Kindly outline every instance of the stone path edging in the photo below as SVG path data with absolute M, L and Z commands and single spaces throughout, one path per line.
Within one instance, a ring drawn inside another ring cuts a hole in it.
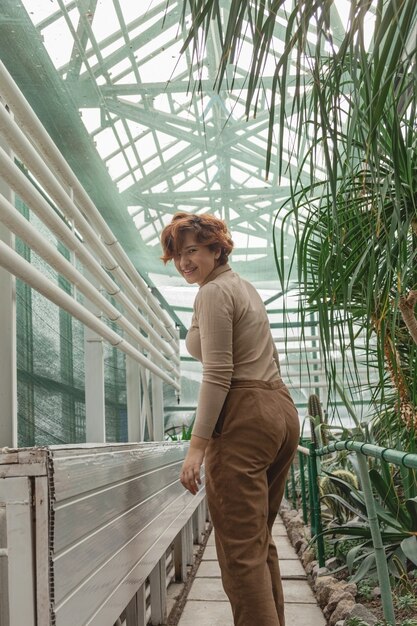
M 315 558 L 315 553 L 308 544 L 311 538 L 310 529 L 304 525 L 301 512 L 291 508 L 288 502 L 284 501 L 280 510 L 280 514 L 286 528 L 289 539 L 295 550 L 306 572 L 307 580 L 312 588 L 318 604 L 322 610 L 329 626 L 345 626 L 349 618 L 354 617 L 371 626 L 375 625 L 378 620 L 373 613 L 361 604 L 356 602 L 357 588 L 356 584 L 338 580 L 331 575 L 331 570 L 337 567 L 336 559 L 329 559 L 326 563 L 327 567 L 320 568 Z

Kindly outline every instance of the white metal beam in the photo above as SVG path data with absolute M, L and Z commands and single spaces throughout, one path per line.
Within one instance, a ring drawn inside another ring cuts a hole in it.
M 1 296 L 0 307 L 0 403 L 2 414 L 0 421 L 0 448 L 5 446 L 12 447 L 17 447 L 17 392 L 16 347 L 16 296 L 15 277 L 4 269 L 0 267 L 0 290 Z M 7 227 L 0 223 L 0 240 L 9 246 L 14 247 L 14 236 Z M 11 188 L 0 177 L 0 192 L 10 203 L 14 204 L 14 194 Z M 11 158 L 11 152 L 0 136 L 0 144 Z M 4 106 L 0 99 L 0 108 Z
M 86 327 L 85 330 L 85 402 L 86 424 L 86 443 L 103 443 L 106 441 L 105 408 L 104 367 L 104 359 L 103 340 L 93 331 Z
M 92 329 L 85 327 L 84 334 L 85 385 L 86 443 L 106 443 L 105 405 L 105 386 L 104 363 L 104 349 L 102 337 Z M 94 314 L 97 318 L 101 318 L 102 313 L 94 304 L 87 302 L 85 307 Z M 94 285 L 94 278 L 87 272 L 86 276 Z
M 32 502 L 32 491 L 30 479 L 26 477 L 13 477 L 0 481 L 0 503 L 6 510 L 7 538 L 8 578 L 9 626 L 35 626 L 36 622 L 35 591 L 34 573 L 35 569 L 33 545 L 33 521 L 31 512 Z
M 163 397 L 163 387 L 162 380 L 153 374 L 151 374 L 152 386 L 152 410 L 153 432 L 153 439 L 156 441 L 163 441 L 164 437 L 164 420 Z
M 122 337 L 115 332 L 64 291 L 58 287 L 33 266 L 21 257 L 8 246 L 0 241 L 0 265 L 19 278 L 34 288 L 52 302 L 58 305 L 108 341 L 112 345 L 134 358 L 141 364 L 179 390 L 179 383 L 153 363 Z
M 11 203 L 0 197 L 0 220 L 9 227 L 12 232 L 24 241 L 39 255 L 71 283 L 93 303 L 104 311 L 109 319 L 120 325 L 127 334 L 139 343 L 141 347 L 151 354 L 156 362 L 169 371 L 175 371 L 175 365 L 167 360 L 159 350 L 123 315 L 101 293 L 93 284 L 94 277 L 90 274 L 92 280 L 87 280 L 63 255 L 38 232 L 34 229 L 28 221 L 15 210 Z M 0 165 L 1 163 L 1 151 L 0 153 Z
M 140 368 L 139 364 L 129 356 L 126 357 L 126 376 L 127 398 L 128 442 L 137 442 L 142 441 L 141 416 L 141 391 Z
M 30 167 L 60 207 L 74 223 L 85 239 L 103 260 L 105 267 L 110 269 L 129 294 L 133 301 L 137 300 L 140 308 L 148 313 L 154 324 L 169 342 L 175 334 L 175 328 L 168 316 L 159 306 L 158 302 L 152 296 L 146 284 L 123 249 L 104 219 L 32 110 L 5 67 L 0 60 L 0 81 L 1 91 L 10 104 L 19 120 L 19 126 L 23 128 L 34 142 L 45 162 L 40 160 L 18 128 L 5 119 L 2 131 L 8 133 L 8 140 L 14 142 L 13 149 L 17 152 L 23 150 L 22 162 L 30 162 Z M 74 203 L 63 191 L 56 178 L 57 174 L 64 183 L 73 189 Z M 118 262 L 114 268 L 114 258 Z

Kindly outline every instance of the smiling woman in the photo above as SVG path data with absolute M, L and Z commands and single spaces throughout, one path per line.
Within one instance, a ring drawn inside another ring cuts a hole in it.
M 203 244 L 199 244 L 195 236 L 191 233 L 186 233 L 184 239 L 182 248 L 174 258 L 174 261 L 177 271 L 182 274 L 188 283 L 192 284 L 196 283 L 201 286 L 209 274 L 213 271 L 216 266 L 221 253 L 220 249 L 211 250 L 209 246 Z
M 198 399 L 197 412 L 188 452 L 181 471 L 181 482 L 192 494 L 196 494 L 201 483 L 200 468 L 205 460 L 207 502 L 215 530 L 216 546 L 224 588 L 231 602 L 235 626 L 284 626 L 284 604 L 277 555 L 271 531 L 282 498 L 286 474 L 298 442 L 299 422 L 296 409 L 280 376 L 278 357 L 272 337 L 264 304 L 255 288 L 232 270 L 227 261 L 233 245 L 225 222 L 209 214 L 197 215 L 179 212 L 162 232 L 163 261 L 174 260 L 176 268 L 189 284 L 198 284 L 200 288 L 195 301 L 192 323 L 186 339 L 188 352 L 203 363 L 203 378 Z
M 161 242 L 163 250 L 163 254 L 162 259 L 165 264 L 173 258 L 175 263 L 177 258 L 181 256 L 181 252 L 193 244 L 206 247 L 212 252 L 220 252 L 216 264 L 221 265 L 226 264 L 229 256 L 233 248 L 233 242 L 228 231 L 226 224 L 221 220 L 209 214 L 196 215 L 185 212 L 180 212 L 175 214 L 171 222 L 163 231 L 161 237 Z M 190 235 L 194 238 L 193 242 L 186 243 L 185 239 Z M 196 279 L 191 282 L 198 282 Z

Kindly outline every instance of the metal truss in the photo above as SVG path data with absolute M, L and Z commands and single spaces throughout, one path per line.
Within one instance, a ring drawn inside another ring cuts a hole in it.
M 270 179 L 265 181 L 265 163 L 269 112 L 267 106 L 267 95 L 272 86 L 272 77 L 265 76 L 257 105 L 257 116 L 246 118 L 244 106 L 247 86 L 244 62 L 236 64 L 221 91 L 215 89 L 216 70 L 221 52 L 215 28 L 207 42 L 205 59 L 197 66 L 189 51 L 179 54 L 186 34 L 181 25 L 184 0 L 136 2 L 134 12 L 130 0 L 52 0 L 48 14 L 40 18 L 35 8 L 36 0 L 5 0 L 4 11 L 12 4 L 27 12 L 33 24 L 34 45 L 42 38 L 55 67 L 54 82 L 58 80 L 79 112 L 115 187 L 118 198 L 116 211 L 123 212 L 124 232 L 120 227 L 118 237 L 128 250 L 132 248 L 131 222 L 136 226 L 138 245 L 143 252 L 140 270 L 143 274 L 168 272 L 159 266 L 159 234 L 175 211 L 186 210 L 197 213 L 210 211 L 227 220 L 237 241 L 235 253 L 239 271 L 250 278 L 273 280 L 275 273 L 273 257 L 273 224 L 277 210 L 289 203 L 289 182 L 278 181 L 278 164 L 273 156 Z M 59 29 L 70 43 L 65 59 L 59 63 L 54 57 L 50 35 Z M 299 175 L 298 166 L 292 159 L 292 148 L 289 144 L 284 152 L 283 172 L 286 178 Z M 286 109 L 290 123 L 294 84 L 289 80 L 287 102 L 281 103 Z M 284 36 L 284 26 L 277 20 L 276 34 L 277 50 Z M 230 3 L 223 0 L 222 9 L 226 21 Z M 102 30 L 107 11 L 112 27 Z M 0 56 L 5 52 L 0 42 Z

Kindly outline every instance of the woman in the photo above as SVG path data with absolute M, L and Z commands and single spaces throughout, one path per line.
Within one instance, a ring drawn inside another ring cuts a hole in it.
M 215 532 L 216 547 L 224 588 L 231 602 L 235 626 L 284 626 L 284 604 L 277 554 L 271 532 L 283 494 L 286 475 L 297 446 L 299 437 L 299 419 L 294 405 L 280 375 L 277 355 L 264 305 L 255 288 L 232 271 L 227 261 L 234 245 L 224 222 L 209 214 L 197 215 L 177 213 L 162 233 L 163 261 L 174 260 L 176 268 L 189 284 L 198 284 L 200 288 L 195 300 L 193 320 L 185 342 L 191 355 L 203 362 L 203 377 L 198 400 L 197 412 L 189 449 L 182 468 L 181 482 L 192 494 L 196 494 L 201 483 L 200 469 L 204 459 L 208 504 Z

